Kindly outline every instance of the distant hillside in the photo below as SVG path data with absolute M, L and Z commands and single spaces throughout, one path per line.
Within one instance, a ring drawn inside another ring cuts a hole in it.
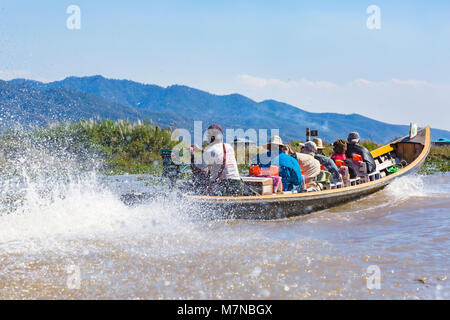
M 396 137 L 406 135 L 409 127 L 405 125 L 393 125 L 374 120 L 357 114 L 346 115 L 331 113 L 315 113 L 307 112 L 291 105 L 272 100 L 256 102 L 244 96 L 237 94 L 219 96 L 185 86 L 176 85 L 165 88 L 154 85 L 148 85 L 126 80 L 117 80 L 107 79 L 101 76 L 91 77 L 70 77 L 63 80 L 45 84 L 40 82 L 21 79 L 12 80 L 8 82 L 0 81 L 0 103 L 3 121 L 19 119 L 25 123 L 43 124 L 57 120 L 77 120 L 83 118 L 96 117 L 116 119 L 127 118 L 131 120 L 151 118 L 154 122 L 163 125 L 172 125 L 175 121 L 178 127 L 192 129 L 194 120 L 203 120 L 207 124 L 214 122 L 228 128 L 255 128 L 280 129 L 281 136 L 285 139 L 304 139 L 306 127 L 319 130 L 320 136 L 327 141 L 332 141 L 337 138 L 345 138 L 349 131 L 358 131 L 364 139 L 369 139 L 379 142 L 386 142 Z M 450 131 L 432 129 L 433 138 L 450 137 Z M 409 121 L 405 116 L 405 122 Z
M 95 95 L 75 90 L 69 88 L 65 89 L 56 87 L 38 82 L 26 80 L 14 80 L 7 82 L 0 80 L 0 127 L 4 128 L 19 124 L 24 126 L 31 125 L 36 125 L 40 126 L 45 125 L 58 121 L 77 121 L 81 119 L 97 118 L 124 119 L 136 120 L 141 119 L 152 119 L 156 122 L 162 122 L 165 124 L 170 124 L 177 120 L 184 120 L 178 115 L 169 113 L 164 114 L 122 105 L 103 99 Z

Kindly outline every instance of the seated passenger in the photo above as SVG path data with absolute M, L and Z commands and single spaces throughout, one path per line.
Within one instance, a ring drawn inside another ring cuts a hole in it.
M 281 138 L 278 136 L 273 136 L 267 146 L 268 151 L 266 155 L 266 163 L 263 163 L 262 158 L 259 154 L 257 160 L 258 165 L 266 167 L 272 165 L 279 167 L 279 175 L 282 179 L 283 189 L 285 191 L 293 191 L 291 190 L 301 191 L 304 189 L 304 185 L 300 167 L 298 163 L 294 158 L 282 151 L 286 149 L 282 142 Z
M 325 170 L 331 173 L 330 181 L 334 184 L 340 182 L 341 182 L 341 176 L 339 172 L 338 168 L 333 160 L 323 154 L 323 148 L 324 150 L 323 144 L 321 139 L 317 138 L 313 140 L 315 141 L 317 147 L 317 151 L 315 154 L 315 159 L 319 161 L 321 165 L 325 168 Z
M 194 152 L 199 152 L 203 150 L 197 145 L 192 145 L 190 149 L 191 155 L 191 168 L 198 187 L 204 194 L 228 196 L 238 195 L 242 195 L 242 184 L 238 169 L 233 147 L 229 144 L 223 142 L 223 135 L 221 125 L 212 125 L 208 128 L 207 135 L 209 144 L 202 153 L 202 157 L 198 161 L 194 160 Z
M 339 160 L 344 161 L 346 158 L 347 144 L 345 140 L 340 139 L 333 142 L 333 154 L 331 155 L 331 159 L 335 160 L 333 161 Z
M 305 182 L 307 185 L 314 181 L 317 176 L 321 170 L 321 166 L 319 161 L 314 158 L 315 153 L 317 152 L 317 148 L 314 142 L 308 140 L 301 149 L 301 153 L 295 153 L 294 156 L 297 160 L 302 170 L 304 176 Z
M 367 166 L 367 173 L 371 173 L 375 171 L 376 169 L 376 165 L 374 160 L 370 152 L 364 147 L 359 144 L 360 140 L 360 137 L 358 132 L 351 132 L 348 137 L 347 141 L 348 141 L 346 154 L 347 158 L 353 159 L 353 154 L 357 154 L 361 156 L 363 160 L 364 164 L 365 162 Z
M 343 169 L 339 168 L 339 171 L 343 178 L 343 180 L 347 180 L 347 175 L 351 179 L 353 179 L 357 177 L 358 172 L 353 163 L 351 160 L 347 159 L 346 155 L 347 147 L 347 142 L 344 140 L 340 139 L 333 142 L 333 153 L 331 157 L 335 162 L 340 161 L 344 162 L 345 166 Z

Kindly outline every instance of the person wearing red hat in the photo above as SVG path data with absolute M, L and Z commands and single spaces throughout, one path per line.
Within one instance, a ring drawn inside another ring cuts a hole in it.
M 207 139 L 209 144 L 202 153 L 201 163 L 197 164 L 192 163 L 191 168 L 195 178 L 200 182 L 198 186 L 199 191 L 204 194 L 228 196 L 238 195 L 242 195 L 242 184 L 238 169 L 233 147 L 229 144 L 223 142 L 223 132 L 221 126 L 216 123 L 208 127 L 207 134 Z M 192 155 L 197 151 L 201 151 L 200 146 L 194 145 L 189 149 Z

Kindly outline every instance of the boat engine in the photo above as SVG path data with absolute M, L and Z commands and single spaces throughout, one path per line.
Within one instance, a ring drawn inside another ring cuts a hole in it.
M 188 165 L 176 164 L 173 162 L 172 158 L 172 154 L 173 150 L 171 149 L 161 149 L 160 152 L 162 159 L 163 170 L 162 177 L 164 178 L 168 178 L 172 187 L 173 187 L 178 179 L 181 172 L 188 167 Z M 178 155 L 181 157 L 182 155 L 183 154 Z

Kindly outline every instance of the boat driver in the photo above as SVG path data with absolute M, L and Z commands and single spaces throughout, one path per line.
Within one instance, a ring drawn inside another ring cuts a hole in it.
M 191 158 L 191 168 L 194 175 L 194 183 L 200 194 L 224 196 L 237 196 L 242 194 L 242 184 L 237 164 L 233 147 L 229 144 L 223 142 L 223 133 L 220 125 L 215 124 L 208 127 L 207 134 L 207 140 L 209 145 L 203 150 L 197 145 L 190 146 Z M 201 160 L 194 161 L 194 152 L 202 152 Z

